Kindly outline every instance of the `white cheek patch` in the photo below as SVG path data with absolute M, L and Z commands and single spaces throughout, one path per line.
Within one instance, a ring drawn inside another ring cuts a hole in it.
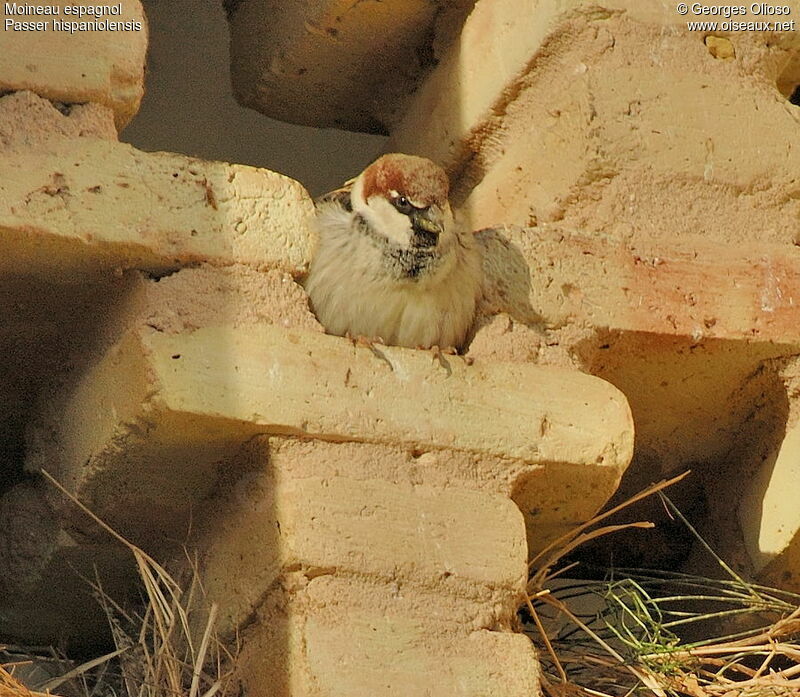
M 381 196 L 374 196 L 369 199 L 368 204 L 361 212 L 376 232 L 383 235 L 396 244 L 406 246 L 410 244 L 412 237 L 412 225 L 409 217 L 398 212 L 391 203 Z

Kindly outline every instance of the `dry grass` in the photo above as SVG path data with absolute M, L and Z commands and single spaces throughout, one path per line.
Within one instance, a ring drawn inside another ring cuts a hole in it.
M 214 604 L 207 605 L 195 565 L 189 560 L 190 578 L 185 589 L 157 562 L 142 550 L 128 541 L 98 518 L 48 474 L 43 475 L 77 506 L 107 532 L 130 550 L 135 560 L 144 591 L 144 610 L 137 613 L 122 608 L 104 593 L 99 583 L 92 584 L 108 618 L 116 648 L 110 653 L 83 664 L 37 687 L 40 692 L 32 692 L 0 666 L 0 697 L 36 697 L 66 689 L 68 693 L 91 697 L 228 697 L 239 692 L 235 671 L 235 656 L 218 637 L 215 628 L 218 607 Z
M 543 671 L 543 687 L 548 697 L 617 697 L 629 695 L 656 697 L 800 697 L 800 595 L 746 582 L 714 554 L 725 578 L 715 579 L 676 573 L 626 569 L 609 571 L 605 581 L 565 584 L 558 579 L 571 568 L 563 563 L 564 556 L 589 540 L 630 527 L 650 528 L 649 523 L 599 527 L 604 519 L 646 496 L 658 495 L 704 544 L 702 539 L 662 492 L 686 475 L 653 486 L 623 504 L 599 516 L 554 543 L 532 561 L 527 609 L 531 617 L 530 636 L 539 647 Z M 745 628 L 719 637 L 719 626 Z M 691 634 L 691 642 L 681 638 Z
M 15 679 L 13 673 L 8 671 L 4 666 L 0 665 L 0 697 L 45 697 L 45 693 L 35 692 L 29 689 L 19 681 Z
M 529 634 L 540 649 L 543 689 L 548 697 L 800 697 L 800 596 L 746 582 L 716 556 L 724 577 L 716 579 L 666 572 L 618 569 L 598 582 L 565 583 L 561 578 L 573 568 L 563 559 L 586 541 L 624 529 L 653 527 L 648 522 L 601 526 L 602 521 L 646 496 L 659 495 L 678 518 L 684 519 L 662 492 L 684 476 L 659 483 L 554 542 L 532 560 L 526 608 L 531 616 Z M 143 613 L 133 614 L 114 604 L 96 583 L 95 588 L 108 616 L 116 646 L 113 652 L 75 668 L 31 690 L 15 679 L 13 666 L 0 667 L 0 697 L 31 697 L 59 693 L 91 697 L 228 697 L 236 693 L 235 658 L 219 640 L 214 629 L 217 610 L 213 604 L 203 610 L 204 622 L 198 622 L 198 609 L 207 605 L 195 566 L 187 589 L 183 589 L 158 562 L 112 530 L 50 478 L 54 485 L 134 555 L 146 597 Z M 720 638 L 719 627 L 734 622 L 744 629 Z M 587 612 L 587 598 L 594 604 Z M 684 639 L 691 630 L 692 642 Z

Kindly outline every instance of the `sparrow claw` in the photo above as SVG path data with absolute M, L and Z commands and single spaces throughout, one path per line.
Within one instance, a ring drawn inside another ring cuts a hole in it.
M 376 344 L 384 345 L 384 340 L 380 337 L 367 337 L 360 335 L 352 336 L 348 331 L 345 336 L 353 345 L 355 347 L 368 348 L 376 357 L 385 362 L 386 362 L 392 371 L 394 370 L 393 366 L 384 353 L 377 349 L 375 345 Z
M 430 347 L 431 354 L 434 361 L 438 361 L 441 366 L 447 371 L 448 377 L 453 373 L 447 361 L 444 356 L 447 355 L 454 355 L 457 353 L 455 348 L 451 347 L 447 347 L 443 349 L 436 345 Z
M 344 336 L 347 339 L 355 346 L 371 348 L 376 344 L 384 345 L 385 341 L 380 337 L 369 337 L 362 335 L 353 335 L 349 332 L 346 332 Z

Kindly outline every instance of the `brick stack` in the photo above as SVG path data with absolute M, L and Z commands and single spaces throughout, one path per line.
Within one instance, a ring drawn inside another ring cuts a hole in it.
M 320 695 L 395 694 L 537 694 L 537 663 L 529 640 L 513 631 L 525 585 L 528 554 L 593 514 L 613 494 L 632 454 L 633 430 L 626 398 L 608 382 L 575 371 L 480 358 L 474 361 L 390 347 L 373 351 L 325 334 L 310 312 L 300 281 L 314 247 L 313 206 L 302 185 L 272 172 L 165 153 L 148 154 L 116 141 L 116 133 L 136 111 L 142 94 L 145 30 L 113 36 L 90 32 L 53 41 L 10 32 L 0 35 L 0 84 L 9 94 L 0 99 L 0 288 L 4 317 L 3 418 L 5 487 L 0 498 L 0 636 L 29 643 L 94 641 L 105 620 L 90 595 L 86 578 L 98 578 L 107 592 L 122 598 L 136 576 L 126 552 L 37 475 L 45 469 L 124 536 L 160 558 L 181 557 L 184 542 L 197 549 L 208 598 L 219 605 L 222 635 L 241 639 L 240 669 L 250 694 Z M 433 23 L 453 33 L 466 9 L 436 18 L 422 5 L 407 24 L 414 32 Z M 145 22 L 138 1 L 124 2 L 125 16 Z
M 411 2 L 395 15 L 379 1 L 306 3 L 229 1 L 234 89 L 242 102 L 289 121 L 390 133 L 390 148 L 430 156 L 448 168 L 462 223 L 480 231 L 487 285 L 467 360 L 390 347 L 372 350 L 323 334 L 300 285 L 314 247 L 313 206 L 302 185 L 273 172 L 165 153 L 147 154 L 115 140 L 141 99 L 146 31 L 43 38 L 0 32 L 0 133 L 0 304 L 4 313 L 1 432 L 0 561 L 0 637 L 30 642 L 92 641 L 103 621 L 79 576 L 99 574 L 108 590 L 123 596 L 135 576 L 123 551 L 36 475 L 43 467 L 120 532 L 159 558 L 181 557 L 184 542 L 197 549 L 208 599 L 218 604 L 221 635 L 241 641 L 240 672 L 249 695 L 537 695 L 537 661 L 529 641 L 514 631 L 529 555 L 595 513 L 615 492 L 632 456 L 631 481 L 652 480 L 692 465 L 700 474 L 721 548 L 746 547 L 739 564 L 757 577 L 797 588 L 800 576 L 795 508 L 785 494 L 796 486 L 800 275 L 797 241 L 796 151 L 786 146 L 799 121 L 787 98 L 800 79 L 792 36 L 733 34 L 707 40 L 661 3 L 487 0 L 441 5 Z M 125 16 L 144 21 L 138 1 L 126 1 Z

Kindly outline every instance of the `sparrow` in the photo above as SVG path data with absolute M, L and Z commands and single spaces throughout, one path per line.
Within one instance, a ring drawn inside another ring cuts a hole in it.
M 355 178 L 315 201 L 318 242 L 304 285 L 317 318 L 329 333 L 410 348 L 462 349 L 473 320 L 482 282 L 482 261 L 474 235 L 456 227 L 449 202 L 449 181 L 444 171 L 432 161 L 421 157 L 394 153 L 381 156 Z

